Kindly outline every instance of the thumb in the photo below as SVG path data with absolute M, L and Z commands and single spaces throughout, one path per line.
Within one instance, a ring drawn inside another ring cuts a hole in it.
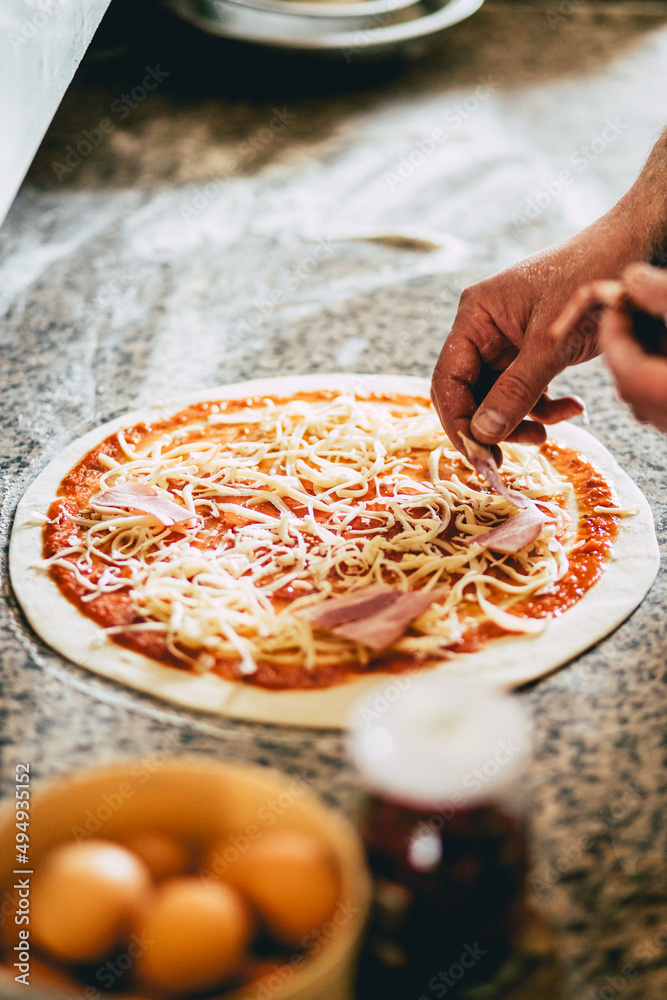
M 654 316 L 663 318 L 667 310 L 667 275 L 664 270 L 645 264 L 637 264 L 627 267 L 623 274 L 623 279 L 634 305 Z
M 497 443 L 506 439 L 526 415 L 532 411 L 554 376 L 564 368 L 558 353 L 551 354 L 527 344 L 519 353 L 515 359 L 498 378 L 472 418 L 471 428 L 476 438 L 483 443 Z

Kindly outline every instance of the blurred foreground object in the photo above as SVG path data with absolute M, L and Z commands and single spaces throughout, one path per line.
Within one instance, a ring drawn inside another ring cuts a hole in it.
M 42 139 L 110 1 L 106 0 L 59 0 L 29 5 L 23 0 L 4 0 L 0 7 L 0 31 L 4 37 L 3 55 L 0 61 L 0 123 L 3 137 L 0 146 L 0 226 L 4 219 Z
M 361 968 L 359 990 L 361 1000 L 377 995 L 394 998 L 458 992 L 492 980 L 513 958 L 525 921 L 525 885 L 528 861 L 525 806 L 518 789 L 529 755 L 529 726 L 518 701 L 498 693 L 429 676 L 408 682 L 400 698 L 379 711 L 378 693 L 360 703 L 352 720 L 351 753 L 369 795 L 362 828 L 374 881 L 374 904 Z
M 230 1000 L 269 997 L 273 1000 L 350 1000 L 356 955 L 371 893 L 360 840 L 348 821 L 313 796 L 304 780 L 262 767 L 173 758 L 156 763 L 147 758 L 89 770 L 32 790 L 19 803 L 30 803 L 25 856 L 31 864 L 16 874 L 16 801 L 9 798 L 0 815 L 0 996 L 42 999 L 48 982 L 64 985 L 72 998 L 101 982 L 112 996 L 166 998 L 215 995 Z M 45 973 L 35 965 L 22 922 L 29 915 Z M 33 977 L 16 984 L 14 960 L 24 963 Z M 285 872 L 292 874 L 286 891 Z
M 364 0 L 360 2 L 313 0 L 166 0 L 169 7 L 184 20 L 209 33 L 272 47 L 310 52 L 344 59 L 347 63 L 393 56 L 399 53 L 418 54 L 423 51 L 428 39 L 436 38 L 440 32 L 470 16 L 482 5 L 483 0 Z

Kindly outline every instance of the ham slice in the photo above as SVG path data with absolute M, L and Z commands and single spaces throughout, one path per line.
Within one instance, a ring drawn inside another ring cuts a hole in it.
M 467 452 L 467 456 L 475 471 L 491 485 L 499 495 L 520 509 L 520 513 L 510 518 L 505 522 L 476 537 L 474 540 L 486 547 L 505 554 L 516 554 L 536 539 L 539 535 L 543 525 L 552 519 L 545 515 L 533 500 L 508 487 L 503 483 L 491 451 L 488 447 L 461 434 Z
M 138 483 L 126 483 L 103 492 L 90 500 L 92 505 L 125 509 L 138 510 L 151 515 L 166 527 L 182 522 L 194 520 L 191 512 L 172 501 L 159 495 L 154 487 Z
M 344 596 L 327 600 L 312 608 L 304 610 L 300 613 L 314 624 L 339 636 L 364 645 L 376 651 L 387 648 L 404 634 L 411 621 L 418 616 L 435 600 L 437 595 L 431 592 L 404 592 L 396 588 L 383 585 L 377 585 L 372 587 L 362 588 Z
M 499 474 L 497 466 L 490 448 L 460 433 L 460 436 L 466 447 L 467 456 L 475 471 L 483 478 L 502 496 L 518 508 L 522 509 L 534 506 L 534 502 L 517 491 L 505 486 Z
M 357 642 L 377 652 L 389 647 L 403 635 L 411 621 L 418 617 L 437 597 L 433 592 L 402 592 L 398 591 L 392 603 L 373 614 L 355 621 L 348 622 L 331 629 L 335 635 Z
M 549 519 L 535 504 L 522 510 L 517 514 L 486 532 L 475 537 L 474 541 L 490 549 L 506 554 L 515 554 L 534 541 L 539 535 L 543 526 Z
M 305 609 L 300 613 L 312 622 L 326 629 L 332 629 L 339 625 L 367 617 L 381 611 L 395 602 L 402 592 L 395 588 L 383 585 L 379 585 L 360 589 L 340 597 L 331 598 L 312 608 Z

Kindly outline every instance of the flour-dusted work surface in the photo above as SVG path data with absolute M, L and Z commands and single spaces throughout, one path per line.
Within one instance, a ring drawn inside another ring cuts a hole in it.
M 48 462 L 73 438 L 129 409 L 214 385 L 273 375 L 352 370 L 429 376 L 465 285 L 579 229 L 606 210 L 632 182 L 663 122 L 667 103 L 667 7 L 591 4 L 497 5 L 490 0 L 476 16 L 450 30 L 434 49 L 409 66 L 363 67 L 353 60 L 314 73 L 310 64 L 284 64 L 204 38 L 156 11 L 144 26 L 131 17 L 113 44 L 99 45 L 85 60 L 0 235 L 4 551 L 17 500 Z M 567 974 L 566 996 L 584 1000 L 610 995 L 651 1000 L 667 993 L 667 784 L 665 777 L 667 599 L 664 568 L 645 601 L 615 633 L 570 665 L 521 694 L 535 720 L 535 761 L 531 772 L 534 842 L 532 894 L 554 923 Z M 186 752 L 270 763 L 299 776 L 348 811 L 354 807 L 355 788 L 338 733 L 275 729 L 172 709 L 92 676 L 58 656 L 34 637 L 17 608 L 5 574 L 1 618 L 3 781 L 10 788 L 16 761 L 29 761 L 35 779 L 122 756 L 137 755 L 148 773 L 173 753 Z M 558 380 L 588 403 L 590 427 L 644 492 L 652 506 L 661 547 L 666 536 L 667 441 L 632 420 L 617 400 L 601 362 L 592 362 Z M 402 245 L 348 238 L 409 230 L 428 234 L 433 245 Z

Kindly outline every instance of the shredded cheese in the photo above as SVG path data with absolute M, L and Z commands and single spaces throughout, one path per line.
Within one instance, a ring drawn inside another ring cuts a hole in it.
M 369 650 L 314 628 L 298 611 L 335 594 L 382 582 L 408 589 L 436 590 L 437 598 L 394 649 L 418 657 L 446 656 L 468 627 L 486 618 L 513 632 L 533 632 L 542 624 L 510 613 L 511 606 L 531 595 L 549 592 L 568 570 L 565 544 L 572 533 L 572 486 L 533 448 L 504 444 L 506 482 L 535 501 L 552 520 L 529 548 L 510 558 L 486 549 L 474 539 L 516 512 L 516 508 L 488 488 L 449 442 L 427 401 L 398 404 L 342 393 L 311 401 L 276 402 L 269 399 L 227 412 L 224 403 L 166 433 L 137 435 L 127 429 L 116 434 L 122 460 L 100 453 L 99 491 L 132 482 L 154 487 L 197 518 L 165 529 L 150 517 L 92 505 L 75 515 L 60 510 L 72 527 L 67 546 L 44 563 L 67 568 L 84 591 L 86 603 L 125 589 L 142 621 L 109 629 L 112 635 L 127 629 L 158 629 L 171 652 L 200 672 L 212 669 L 218 659 L 237 662 L 240 675 L 252 675 L 258 661 L 316 669 L 320 665 L 369 660 Z
M 624 508 L 611 506 L 596 505 L 593 509 L 593 513 L 602 513 L 617 516 L 623 518 L 636 516 L 640 511 L 640 507 L 637 505 L 632 505 Z

